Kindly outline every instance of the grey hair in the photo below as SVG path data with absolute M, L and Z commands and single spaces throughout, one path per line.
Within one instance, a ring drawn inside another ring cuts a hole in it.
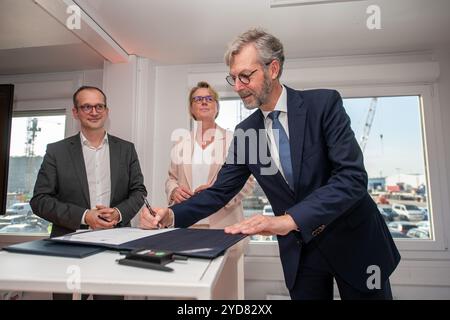
M 240 35 L 233 41 L 229 45 L 224 57 L 226 65 L 230 66 L 235 55 L 236 55 L 246 46 L 250 44 L 254 45 L 259 55 L 260 62 L 265 68 L 265 65 L 273 60 L 279 61 L 280 65 L 280 70 L 278 76 L 279 79 L 283 70 L 283 66 L 285 58 L 284 54 L 283 45 L 279 39 L 259 28 L 255 28 L 247 31 Z

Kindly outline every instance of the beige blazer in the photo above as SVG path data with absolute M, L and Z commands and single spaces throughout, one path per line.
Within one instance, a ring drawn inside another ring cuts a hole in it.
M 175 188 L 179 186 L 183 186 L 193 191 L 192 186 L 192 156 L 194 148 L 195 139 L 194 133 L 193 131 L 183 136 L 175 143 L 171 151 L 171 162 L 165 186 L 166 196 L 167 194 L 168 205 L 172 205 L 171 195 Z M 255 184 L 253 177 L 251 176 L 242 189 L 226 206 L 208 217 L 208 224 L 194 225 L 197 227 L 220 229 L 243 220 L 243 212 L 242 199 L 246 196 L 251 194 L 254 188 Z M 212 162 L 209 169 L 208 181 L 209 185 L 215 182 L 218 173 L 222 165 L 225 161 L 228 149 L 232 141 L 233 133 L 218 126 L 217 125 L 214 140 L 214 147 L 212 153 Z

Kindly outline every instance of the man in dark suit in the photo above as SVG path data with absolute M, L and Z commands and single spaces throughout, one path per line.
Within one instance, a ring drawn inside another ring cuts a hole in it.
M 144 204 L 143 197 L 147 195 L 136 151 L 133 144 L 108 134 L 104 127 L 109 111 L 106 102 L 106 95 L 98 88 L 85 86 L 77 90 L 73 96 L 74 106 L 72 110 L 74 118 L 79 120 L 81 129 L 80 133 L 55 143 L 49 144 L 35 184 L 34 193 L 30 203 L 35 214 L 53 223 L 51 236 L 60 236 L 74 231 L 78 229 L 104 229 L 129 226 L 131 220 Z
M 260 108 L 236 127 L 234 142 L 230 148 L 227 161 L 223 166 L 214 185 L 183 203 L 167 208 L 157 209 L 155 218 L 145 210 L 141 217 L 141 226 L 149 228 L 164 226 L 187 227 L 219 209 L 241 189 L 249 175 L 253 174 L 261 186 L 273 208 L 276 217 L 256 215 L 224 230 L 229 233 L 277 235 L 280 253 L 286 284 L 293 299 L 333 299 L 333 279 L 335 279 L 342 299 L 392 299 L 389 277 L 399 262 L 400 256 L 387 227 L 376 206 L 367 191 L 367 174 L 364 167 L 362 154 L 350 126 L 350 121 L 343 107 L 339 93 L 333 90 L 319 90 L 297 91 L 284 86 L 279 82 L 284 62 L 283 46 L 277 38 L 260 30 L 250 30 L 238 37 L 230 46 L 225 58 L 230 70 L 227 80 L 242 99 L 247 108 Z

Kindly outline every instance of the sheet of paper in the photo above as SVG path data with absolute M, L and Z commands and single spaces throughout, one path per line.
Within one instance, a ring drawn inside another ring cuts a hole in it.
M 94 243 L 109 245 L 120 245 L 127 242 L 169 231 L 174 229 L 142 230 L 144 229 L 126 227 L 124 228 L 119 228 L 103 230 L 89 231 L 84 230 L 76 233 L 59 237 L 53 238 L 56 239 L 67 240 L 79 242 Z

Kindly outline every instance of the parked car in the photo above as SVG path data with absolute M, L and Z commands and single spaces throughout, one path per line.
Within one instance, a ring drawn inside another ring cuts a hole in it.
M 407 236 L 413 238 L 426 239 L 430 239 L 430 234 L 429 230 L 422 228 L 412 228 L 407 232 Z
M 378 208 L 385 221 L 388 222 L 394 221 L 398 216 L 398 214 L 397 213 L 393 211 L 391 207 L 386 207 L 378 206 Z
M 413 223 L 405 221 L 396 221 L 388 223 L 388 228 L 394 231 L 400 232 L 404 234 L 408 234 L 407 233 L 410 229 L 415 228 L 417 227 L 415 223 Z
M 422 221 L 424 218 L 424 214 L 417 205 L 401 204 L 397 203 L 392 205 L 392 210 L 398 214 L 400 219 L 402 220 L 411 221 Z
M 32 224 L 39 224 L 45 227 L 46 229 L 49 225 L 51 223 L 34 214 L 32 214 L 26 218 L 25 223 Z
M 401 232 L 391 229 L 389 229 L 390 232 L 393 238 L 409 238 L 408 236 Z
M 423 207 L 419 209 L 423 212 L 424 216 L 423 220 L 426 221 L 430 220 L 429 219 L 429 217 L 428 208 L 423 208 Z
M 12 205 L 11 206 L 11 207 L 6 210 L 6 215 L 29 215 L 33 214 L 32 209 L 29 203 L 16 203 Z
M 0 233 L 47 233 L 47 229 L 37 224 L 14 224 L 2 228 L 0 229 Z
M 10 225 L 24 223 L 27 218 L 27 215 L 9 215 L 5 216 L 0 216 L 0 229 L 2 228 Z
M 417 228 L 428 229 L 428 230 L 430 229 L 430 225 L 429 221 L 423 221 L 421 222 L 420 222 L 416 224 Z
M 263 215 L 268 216 L 274 216 L 274 213 L 272 208 L 271 205 L 265 205 L 263 209 Z

